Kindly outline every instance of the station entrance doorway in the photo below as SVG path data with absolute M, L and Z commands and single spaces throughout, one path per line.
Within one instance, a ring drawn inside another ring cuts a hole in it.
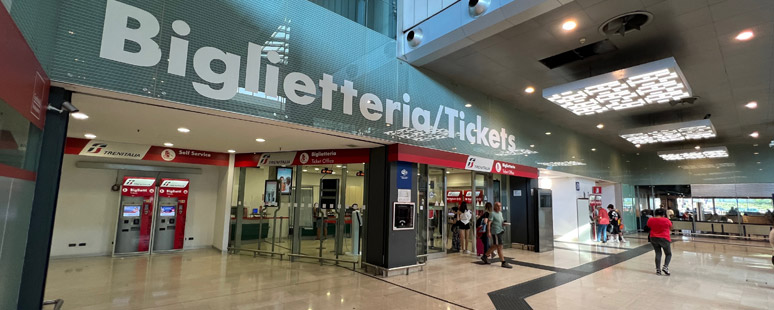
M 478 220 L 486 211 L 485 206 L 489 203 L 493 204 L 499 201 L 503 206 L 502 210 L 504 218 L 510 218 L 509 211 L 508 194 L 502 189 L 507 188 L 508 177 L 499 174 L 485 173 L 453 168 L 447 168 L 418 163 L 417 199 L 419 206 L 417 210 L 417 255 L 420 261 L 430 258 L 442 257 L 449 253 L 468 252 L 481 255 L 484 251 L 483 246 L 476 231 L 476 224 Z M 472 217 L 469 223 L 469 229 L 465 230 L 460 229 L 458 222 L 458 216 L 463 205 L 471 212 Z M 510 244 L 510 227 L 506 226 L 505 243 L 508 248 Z

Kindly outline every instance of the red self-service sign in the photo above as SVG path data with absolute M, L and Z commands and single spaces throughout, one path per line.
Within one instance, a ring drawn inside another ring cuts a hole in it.
M 177 202 L 174 210 L 162 210 L 162 212 L 167 212 L 167 215 L 174 211 L 175 221 L 175 232 L 173 249 L 182 249 L 184 245 L 185 235 L 185 230 L 187 211 L 187 205 L 189 193 L 189 185 L 190 181 L 186 179 L 162 179 L 159 188 L 159 197 L 177 198 Z M 162 208 L 168 207 L 170 206 L 162 206 Z

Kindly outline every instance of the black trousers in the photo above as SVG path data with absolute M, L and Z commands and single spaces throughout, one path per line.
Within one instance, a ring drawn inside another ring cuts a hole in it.
M 655 237 L 651 237 L 650 240 L 655 252 L 655 260 L 656 268 L 660 270 L 661 266 L 662 250 L 665 255 L 664 263 L 664 267 L 668 267 L 670 263 L 672 257 L 671 244 L 667 239 Z

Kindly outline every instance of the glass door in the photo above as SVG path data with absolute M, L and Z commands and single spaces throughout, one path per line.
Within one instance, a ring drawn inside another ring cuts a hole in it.
M 424 213 L 425 220 L 426 252 L 431 257 L 445 254 L 445 246 L 447 239 L 447 223 L 446 216 L 447 212 L 446 189 L 446 170 L 442 168 L 429 168 L 427 182 L 427 207 Z

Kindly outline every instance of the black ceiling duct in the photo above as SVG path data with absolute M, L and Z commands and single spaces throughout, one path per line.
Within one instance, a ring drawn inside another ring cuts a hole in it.
M 552 69 L 569 64 L 570 63 L 588 58 L 594 56 L 612 52 L 618 50 L 616 46 L 608 40 L 604 40 L 593 43 L 549 57 L 540 60 L 541 63 L 550 69 Z

